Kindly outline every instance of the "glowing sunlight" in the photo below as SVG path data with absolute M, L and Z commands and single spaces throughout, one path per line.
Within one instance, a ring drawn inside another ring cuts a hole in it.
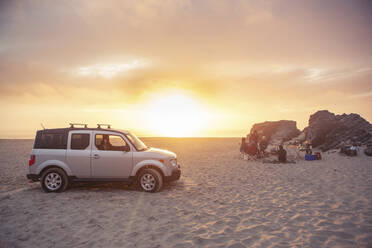
M 176 93 L 156 97 L 148 101 L 145 116 L 148 129 L 151 130 L 154 135 L 173 137 L 181 137 L 197 136 L 201 134 L 208 121 L 208 114 L 201 104 L 198 103 L 197 100 L 190 96 L 184 94 Z

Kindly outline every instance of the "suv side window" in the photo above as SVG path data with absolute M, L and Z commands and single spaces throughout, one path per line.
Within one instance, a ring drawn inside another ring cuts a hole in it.
M 117 135 L 100 134 L 96 134 L 95 139 L 95 146 L 96 146 L 98 150 L 117 151 L 123 151 L 125 147 L 126 149 L 128 146 L 128 145 L 124 139 L 121 136 Z
M 65 134 L 59 133 L 39 133 L 36 138 L 34 148 L 37 149 L 66 149 L 66 145 Z
M 74 150 L 85 150 L 89 145 L 90 138 L 90 134 L 84 133 L 73 133 L 71 136 L 71 149 Z

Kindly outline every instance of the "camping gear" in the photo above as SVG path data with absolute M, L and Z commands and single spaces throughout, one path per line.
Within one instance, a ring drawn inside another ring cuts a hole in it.
M 356 146 L 352 145 L 350 148 L 349 156 L 357 156 L 357 150 Z
M 315 152 L 314 154 L 316 158 L 316 160 L 321 160 L 322 159 L 321 154 L 320 152 Z
M 344 145 L 342 145 L 340 149 L 340 153 L 343 153 L 348 156 L 357 156 L 357 150 L 356 146 Z
M 312 161 L 316 160 L 316 156 L 313 154 L 306 154 L 305 156 L 305 160 L 308 161 Z

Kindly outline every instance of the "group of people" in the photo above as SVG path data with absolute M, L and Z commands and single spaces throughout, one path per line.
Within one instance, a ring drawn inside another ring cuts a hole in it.
M 342 153 L 348 156 L 357 156 L 357 145 L 353 143 L 352 145 L 351 143 L 351 145 L 344 142 L 341 142 L 340 147 L 340 153 Z
M 265 151 L 268 146 L 268 141 L 265 136 L 263 136 L 259 137 L 259 136 L 256 130 L 255 130 L 246 138 L 243 137 L 242 140 L 240 148 L 241 155 L 243 159 L 247 160 L 249 156 L 258 158 L 262 158 L 266 156 L 266 151 Z M 287 158 L 287 153 L 285 149 L 284 149 L 282 145 L 280 145 L 276 155 L 277 155 L 279 163 L 280 162 L 286 162 Z
M 266 136 L 262 136 L 260 140 L 256 130 L 251 135 L 249 135 L 249 138 L 244 138 L 243 136 L 242 140 L 240 150 L 241 153 L 243 158 L 246 159 L 248 158 L 248 155 L 251 156 L 263 157 L 265 155 L 265 151 L 268 145 L 268 143 L 265 137 Z

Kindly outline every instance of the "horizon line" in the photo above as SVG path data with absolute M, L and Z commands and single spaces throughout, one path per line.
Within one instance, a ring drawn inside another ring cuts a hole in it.
M 167 136 L 139 136 L 139 138 L 173 138 L 177 139 L 178 138 L 240 138 L 244 136 L 181 136 L 177 137 Z M 33 140 L 36 138 L 1 138 L 0 136 L 0 140 Z

